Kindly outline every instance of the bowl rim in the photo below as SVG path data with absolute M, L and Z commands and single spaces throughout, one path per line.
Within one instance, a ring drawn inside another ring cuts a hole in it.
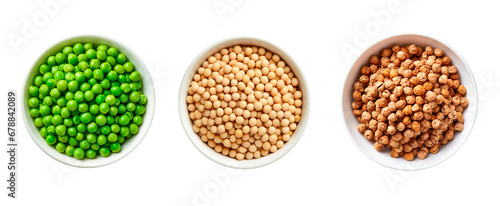
M 192 61 L 186 70 L 182 79 L 179 90 L 178 106 L 179 114 L 183 128 L 188 138 L 198 151 L 212 161 L 224 166 L 236 169 L 250 169 L 262 167 L 270 164 L 280 159 L 288 153 L 299 141 L 306 127 L 310 113 L 311 102 L 310 95 L 305 75 L 297 64 L 289 54 L 279 47 L 267 41 L 258 38 L 250 37 L 240 36 L 226 38 L 219 40 L 211 44 L 201 51 Z M 249 45 L 261 47 L 280 55 L 281 59 L 285 61 L 290 66 L 296 77 L 299 77 L 299 87 L 303 94 L 302 99 L 303 102 L 301 119 L 291 139 L 280 149 L 273 153 L 261 158 L 248 160 L 245 159 L 240 161 L 221 154 L 208 147 L 192 129 L 192 124 L 187 111 L 187 105 L 185 101 L 188 88 L 184 88 L 184 84 L 192 81 L 193 75 L 196 71 L 200 66 L 197 62 L 202 62 L 211 55 L 221 49 L 237 45 Z M 251 43 L 244 43 L 246 42 L 253 42 Z M 227 47 L 223 45 L 228 44 Z
M 344 95 L 348 81 L 349 74 L 361 57 L 367 53 L 369 49 L 384 41 L 395 38 L 407 36 L 412 37 L 424 38 L 428 39 L 433 40 L 442 44 L 452 51 L 453 53 L 457 55 L 458 59 L 463 62 L 464 66 L 461 72 L 466 72 L 468 76 L 472 79 L 473 91 L 478 94 L 477 88 L 476 81 L 472 72 L 472 71 L 466 61 L 460 53 L 449 44 L 436 37 L 422 34 L 412 33 L 404 33 L 402 34 L 391 35 L 378 40 L 365 48 L 363 52 L 359 54 L 355 60 L 351 64 L 351 66 L 345 76 L 344 84 L 342 92 L 342 98 L 340 98 L 341 103 L 340 106 L 342 114 L 341 118 L 347 132 L 351 140 L 356 146 L 366 156 L 375 162 L 379 164 L 388 168 L 403 171 L 415 171 L 427 169 L 435 166 L 440 164 L 444 162 L 454 155 L 465 143 L 469 137 L 473 130 L 477 117 L 477 113 L 479 101 L 478 100 L 478 95 L 477 95 L 472 98 L 476 104 L 474 108 L 473 116 L 473 120 L 470 124 L 471 124 L 471 128 L 465 135 L 462 143 L 457 146 L 448 156 L 437 162 L 433 164 L 431 164 L 421 167 L 413 168 L 415 167 L 396 167 L 389 165 L 383 163 L 376 158 L 372 156 L 355 141 L 356 137 L 353 136 L 349 127 L 346 120 L 346 115 L 353 115 L 344 113 L 344 104 L 345 102 Z M 409 160 L 407 164 L 412 164 Z
M 45 49 L 41 51 L 31 65 L 32 65 L 24 78 L 24 87 L 22 93 L 23 102 L 21 105 L 22 118 L 26 128 L 31 138 L 40 149 L 46 154 L 55 160 L 64 164 L 67 165 L 79 168 L 94 168 L 106 166 L 116 162 L 122 159 L 131 153 L 136 149 L 146 136 L 152 124 L 154 117 L 156 101 L 154 84 L 148 69 L 140 57 L 129 47 L 121 42 L 103 35 L 97 35 L 87 34 L 85 35 L 78 35 L 72 36 L 53 42 Z M 29 114 L 29 108 L 25 102 L 26 94 L 28 92 L 29 78 L 39 64 L 40 59 L 47 55 L 47 51 L 60 47 L 65 48 L 63 47 L 75 43 L 90 42 L 95 43 L 99 41 L 106 42 L 107 45 L 111 44 L 123 48 L 118 51 L 128 53 L 127 57 L 132 56 L 137 60 L 133 63 L 135 66 L 140 65 L 147 75 L 143 75 L 141 70 L 141 76 L 144 82 L 149 82 L 150 90 L 152 96 L 148 96 L 147 110 L 151 113 L 150 121 L 143 121 L 143 123 L 140 127 L 145 131 L 143 135 L 139 136 L 137 134 L 133 136 L 138 138 L 134 145 L 130 145 L 129 150 L 123 152 L 123 145 L 121 151 L 118 153 L 114 153 L 115 157 L 109 160 L 105 159 L 110 157 L 98 157 L 105 160 L 100 161 L 96 159 L 88 160 L 85 162 L 58 152 L 56 153 L 64 156 L 53 155 L 42 145 L 34 138 L 44 138 L 38 133 L 31 132 L 30 126 L 34 122 L 27 119 L 33 119 Z

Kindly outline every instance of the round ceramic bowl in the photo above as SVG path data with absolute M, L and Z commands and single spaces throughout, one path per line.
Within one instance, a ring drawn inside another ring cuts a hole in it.
M 447 44 L 434 38 L 420 35 L 410 34 L 400 35 L 387 38 L 376 43 L 359 56 L 352 66 L 346 78 L 343 91 L 342 105 L 342 109 L 345 125 L 353 141 L 363 153 L 376 162 L 390 168 L 402 170 L 416 170 L 428 168 L 438 164 L 444 161 L 450 157 L 464 144 L 472 130 L 475 122 L 478 106 L 478 94 L 475 81 L 472 72 L 461 55 Z M 385 149 L 379 152 L 374 149 L 374 142 L 366 139 L 362 134 L 357 131 L 358 122 L 356 117 L 352 112 L 351 104 L 354 100 L 352 96 L 353 92 L 353 85 L 361 75 L 361 67 L 365 65 L 369 65 L 368 60 L 371 55 L 379 55 L 381 50 L 385 48 L 391 48 L 394 44 L 403 45 L 415 44 L 421 47 L 430 46 L 433 48 L 441 48 L 446 56 L 450 58 L 453 65 L 457 67 L 460 78 L 460 82 L 467 88 L 466 96 L 469 101 L 469 106 L 464 110 L 463 115 L 465 119 L 464 128 L 462 132 L 456 132 L 454 139 L 447 144 L 440 147 L 438 154 L 430 154 L 423 160 L 416 158 L 412 161 L 408 161 L 403 158 L 391 158 L 389 150 Z
M 111 39 L 98 36 L 78 36 L 61 41 L 55 44 L 44 52 L 34 63 L 32 68 L 27 76 L 25 86 L 23 92 L 22 109 L 23 117 L 26 127 L 34 142 L 47 154 L 56 160 L 68 165 L 79 167 L 97 167 L 107 165 L 117 161 L 121 159 L 133 151 L 140 143 L 146 135 L 152 122 L 155 106 L 155 93 L 152 79 L 146 67 L 139 57 L 130 49 L 123 44 Z M 143 123 L 139 128 L 139 133 L 128 139 L 122 146 L 121 151 L 117 153 L 113 153 L 107 157 L 97 155 L 95 159 L 87 159 L 79 160 L 73 157 L 70 157 L 63 153 L 59 153 L 54 147 L 47 144 L 44 138 L 40 135 L 39 130 L 34 124 L 33 119 L 29 114 L 29 108 L 27 103 L 30 96 L 28 90 L 35 76 L 39 74 L 38 67 L 45 62 L 49 55 L 53 55 L 61 51 L 63 47 L 74 44 L 79 42 L 82 43 L 90 42 L 95 45 L 104 44 L 118 49 L 118 51 L 126 55 L 128 60 L 134 64 L 136 70 L 140 72 L 142 77 L 143 85 L 142 91 L 148 97 L 148 102 L 146 105 L 146 111 L 143 117 Z
M 197 149 L 208 158 L 215 162 L 228 167 L 245 169 L 256 168 L 269 164 L 281 158 L 287 153 L 296 145 L 305 129 L 308 120 L 310 103 L 309 94 L 304 76 L 298 66 L 289 55 L 275 45 L 262 40 L 251 38 L 234 38 L 218 42 L 210 46 L 199 54 L 193 61 L 187 70 L 182 80 L 179 95 L 179 112 L 182 124 L 185 131 L 190 140 Z M 230 157 L 221 154 L 215 151 L 202 141 L 199 135 L 195 133 L 192 129 L 193 124 L 189 116 L 186 100 L 191 81 L 197 70 L 208 57 L 225 48 L 236 45 L 247 46 L 256 46 L 265 48 L 270 51 L 279 55 L 290 67 L 299 81 L 299 88 L 303 94 L 302 116 L 297 128 L 288 142 L 280 149 L 273 153 L 258 159 L 244 160 L 239 161 Z

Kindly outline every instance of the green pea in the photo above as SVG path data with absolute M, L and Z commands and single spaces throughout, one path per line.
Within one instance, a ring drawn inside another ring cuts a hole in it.
M 50 79 L 52 79 L 54 77 L 53 73 L 50 73 L 48 72 L 44 74 L 43 77 L 43 81 L 46 82 Z
M 90 147 L 90 143 L 86 140 L 83 140 L 79 142 L 79 147 L 85 150 L 86 150 Z
M 78 104 L 78 110 L 80 113 L 84 113 L 88 112 L 88 104 L 86 103 L 82 103 Z
M 52 124 L 54 125 L 58 125 L 62 124 L 63 119 L 62 118 L 60 115 L 54 115 L 51 119 Z
M 42 85 L 43 83 L 43 77 L 41 76 L 36 76 L 34 80 L 33 79 L 33 84 L 34 82 L 35 86 L 39 86 L 38 87 Z
M 81 122 L 85 124 L 90 123 L 92 120 L 92 115 L 89 113 L 87 112 L 82 114 L 81 113 L 80 118 Z
M 111 106 L 109 111 L 109 115 L 114 116 L 118 114 L 118 108 L 115 106 Z
M 95 143 L 97 140 L 97 136 L 94 134 L 89 134 L 86 136 L 86 140 L 91 144 Z
M 89 49 L 87 51 L 86 49 L 85 55 L 88 57 L 86 58 L 93 60 L 91 59 L 96 59 L 97 55 L 97 52 L 93 49 Z
M 65 152 L 66 148 L 66 145 L 63 143 L 59 142 L 58 144 L 57 142 L 56 149 L 57 151 L 61 153 Z
M 131 62 L 127 62 L 123 64 L 123 68 L 124 67 L 126 72 L 129 73 L 130 73 L 134 70 L 134 66 Z
M 73 48 L 69 46 L 65 46 L 62 51 L 63 54 L 67 55 L 71 53 L 73 53 Z
M 65 154 L 69 156 L 73 156 L 74 154 L 75 149 L 74 146 L 69 145 L 66 147 Z
M 30 116 L 34 118 L 35 117 L 36 117 L 40 116 L 40 112 L 38 108 L 33 108 L 29 110 L 29 112 Z
M 86 79 L 88 79 L 92 78 L 93 74 L 91 69 L 85 69 L 83 72 L 84 75 Z
M 130 101 L 136 103 L 134 102 L 138 102 L 141 98 L 141 95 L 136 91 L 132 92 L 129 96 L 129 99 Z
M 79 54 L 83 53 L 84 51 L 84 46 L 80 43 L 76 43 L 73 47 L 73 52 L 78 55 Z
M 74 127 L 71 127 L 67 128 L 67 134 L 72 137 L 76 136 L 77 132 L 77 129 Z
M 76 91 L 74 95 L 74 100 L 78 103 L 83 102 L 84 100 L 84 95 L 82 91 Z
M 64 107 L 62 108 L 60 113 L 61 117 L 66 118 L 70 117 L 71 114 L 70 111 L 67 107 Z
M 78 89 L 78 85 L 79 86 L 77 81 L 70 81 L 67 86 L 67 88 L 70 92 L 74 92 Z
M 59 107 L 63 107 L 66 106 L 67 102 L 65 98 L 63 97 L 59 97 L 56 102 Z
M 98 124 L 96 125 L 103 126 L 105 125 L 107 121 L 106 122 L 106 117 L 102 114 L 101 114 L 96 117 L 95 122 Z
M 106 60 L 104 60 L 108 63 L 109 63 L 110 66 L 114 66 L 116 63 L 116 59 L 115 58 L 111 56 L 107 56 Z
M 142 105 L 138 105 L 137 104 L 136 109 L 134 112 L 135 115 L 143 115 L 145 112 L 146 108 Z
M 121 148 L 121 147 L 120 143 L 112 143 L 110 146 L 110 150 L 115 153 L 120 152 Z
M 94 93 L 91 91 L 89 90 L 84 93 L 84 97 L 86 101 L 91 101 L 94 97 Z
M 109 115 L 107 115 L 106 118 L 106 123 L 107 125 L 111 125 L 115 123 L 115 118 L 113 116 Z
M 107 51 L 107 55 L 114 57 L 117 57 L 118 53 L 118 50 L 116 48 L 112 47 L 110 47 Z
M 112 86 L 110 90 L 111 92 L 114 96 L 118 96 L 121 95 L 122 91 L 119 86 Z
M 107 141 L 110 142 L 116 142 L 118 138 L 117 134 L 115 133 L 110 133 L 107 138 Z
M 85 138 L 83 133 L 82 132 L 78 132 L 80 133 L 77 133 L 76 138 L 77 141 L 81 141 Z
M 103 79 L 100 83 L 101 87 L 104 89 L 109 89 L 111 86 L 111 84 L 109 80 L 107 79 Z
M 85 123 L 81 122 L 83 123 L 78 124 L 77 127 L 77 131 L 81 133 L 85 132 L 87 131 L 87 127 Z
M 88 124 L 87 127 L 87 131 L 90 133 L 95 133 L 98 129 L 98 125 L 94 122 L 92 122 Z
M 69 72 L 65 74 L 64 78 L 67 82 L 70 81 L 74 80 L 75 78 L 75 74 L 73 72 Z
M 63 143 L 67 143 L 68 141 L 68 136 L 66 135 L 61 135 L 63 136 L 58 136 L 58 140 Z
M 125 73 L 125 69 L 122 65 L 118 64 L 119 65 L 115 65 L 113 70 L 118 74 L 123 74 Z
M 59 98 L 61 95 L 61 93 L 58 89 L 54 88 L 50 91 L 50 96 L 54 98 Z
M 39 93 L 39 91 L 38 87 L 31 85 L 33 86 L 30 86 L 28 90 L 29 94 L 33 97 L 37 97 Z
M 107 80 L 108 79 L 111 81 L 116 81 L 118 77 L 118 75 L 116 71 L 112 70 L 113 71 L 109 71 L 109 74 L 108 72 L 106 78 L 107 76 Z
M 129 126 L 129 129 L 130 133 L 134 135 L 138 133 L 139 132 L 139 128 L 137 124 L 133 123 L 132 122 Z
M 57 64 L 61 64 L 66 62 L 66 55 L 65 55 L 62 53 L 57 53 L 55 57 L 55 59 L 57 63 Z
M 28 104 L 30 108 L 34 108 L 39 106 L 39 99 L 35 97 L 33 97 L 28 100 Z
M 125 63 L 127 59 L 125 55 L 123 53 L 119 53 L 116 58 L 117 62 L 121 64 Z
M 47 62 L 48 66 L 52 66 L 56 64 L 55 57 L 54 56 L 50 56 L 47 58 Z
M 77 110 L 79 105 L 78 104 L 75 100 L 69 100 L 66 105 L 66 107 L 67 107 L 69 111 L 75 111 Z
M 94 159 L 96 155 L 96 152 L 94 150 L 90 149 L 88 151 L 87 149 L 85 156 L 90 159 Z
M 100 60 L 103 61 L 105 60 L 107 56 L 106 51 L 98 50 L 96 53 L 97 60 L 98 59 Z
M 55 135 L 51 134 L 49 134 L 46 138 L 46 142 L 48 145 L 52 145 L 56 143 L 57 139 Z
M 78 56 L 74 54 L 68 54 L 67 60 L 69 64 L 73 65 L 77 65 L 78 63 Z
M 67 93 L 66 91 L 65 98 L 67 101 L 72 100 L 74 100 L 74 93 L 73 93 L 69 91 Z
M 110 155 L 110 149 L 107 147 L 101 147 L 99 151 L 101 156 L 106 157 Z
M 49 89 L 52 89 L 56 87 L 57 81 L 56 79 L 50 78 L 52 79 L 48 79 L 46 82 L 46 86 L 47 85 Z
M 66 91 L 68 84 L 67 86 L 67 81 L 65 80 L 61 80 L 57 82 L 57 89 L 62 92 Z
M 125 137 L 121 136 L 119 136 L 117 142 L 121 144 L 124 142 L 125 142 Z
M 92 77 L 92 79 L 91 77 L 88 81 L 88 84 L 91 86 L 95 86 L 93 85 L 97 84 L 97 79 L 96 79 Z
M 104 135 L 99 135 L 97 138 L 97 143 L 100 145 L 104 145 L 107 141 L 107 137 Z
M 127 76 L 122 74 L 121 74 L 119 75 L 118 76 L 118 81 L 120 84 L 127 83 L 128 83 L 127 80 Z
M 74 124 L 80 124 L 81 123 L 80 116 L 76 115 L 74 117 L 73 115 L 73 119 L 72 117 Z
M 63 119 L 63 125 L 67 127 L 69 127 L 73 126 L 73 122 L 70 118 L 67 118 Z
M 41 66 L 40 64 L 39 71 L 42 75 L 43 75 L 48 72 L 50 72 L 50 69 L 48 65 L 46 64 L 42 64 Z
M 47 128 L 48 127 L 41 127 L 39 132 L 42 137 L 47 137 L 48 133 L 49 135 Z
M 132 112 L 135 110 L 136 106 L 134 103 L 128 103 L 126 107 L 127 109 L 127 111 Z
M 109 105 L 114 105 L 116 100 L 114 99 L 116 98 L 112 95 L 108 95 L 107 97 L 106 95 L 105 102 Z
M 55 124 L 53 125 L 57 125 L 55 130 L 57 135 L 62 136 L 66 134 L 66 126 L 64 125 L 59 125 Z
M 129 135 L 130 132 L 129 127 L 121 127 L 120 130 L 120 134 L 121 136 L 125 136 Z
M 46 115 L 50 114 L 51 110 L 49 105 L 45 104 L 41 106 L 40 107 L 40 113 L 42 116 L 46 116 Z
M 118 108 L 118 113 L 120 114 L 124 114 L 126 111 L 126 106 L 122 105 L 119 105 Z
M 105 125 L 99 129 L 101 129 L 101 134 L 104 135 L 108 135 L 111 131 L 111 130 L 110 126 L 106 125 Z
M 118 123 L 123 126 L 128 124 L 130 120 L 130 118 L 128 116 L 124 115 L 123 115 L 118 119 Z
M 88 59 L 86 55 L 84 54 L 79 54 L 78 57 L 77 56 L 79 62 L 83 62 L 88 61 Z
M 47 129 L 48 134 L 52 134 L 55 135 L 56 134 L 55 131 L 55 126 L 54 125 L 50 125 L 46 127 Z
M 82 148 L 76 148 L 74 151 L 74 157 L 77 159 L 83 159 L 84 157 L 85 152 L 84 152 Z
M 63 67 L 64 72 L 67 72 L 65 73 L 69 72 L 73 72 L 74 70 L 74 66 L 71 64 L 65 64 Z
M 98 68 L 94 70 L 93 73 L 93 77 L 97 80 L 103 80 L 104 78 L 104 73 L 100 68 L 99 70 Z
M 100 145 L 97 143 L 93 143 L 95 144 L 91 144 L 91 150 L 97 150 L 97 152 L 100 148 Z
M 99 106 L 97 104 L 93 104 L 91 105 L 90 106 L 89 111 L 92 115 L 96 115 L 100 112 L 99 110 Z
M 89 50 L 93 48 L 93 44 L 89 42 L 87 43 L 85 43 L 84 46 L 85 51 Z
M 54 105 L 52 108 L 52 114 L 56 115 L 60 115 L 61 107 L 58 105 Z

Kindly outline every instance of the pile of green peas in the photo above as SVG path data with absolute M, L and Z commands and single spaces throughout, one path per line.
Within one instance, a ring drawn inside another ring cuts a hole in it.
M 30 97 L 27 103 L 30 108 L 29 112 L 42 137 L 46 139 L 46 144 L 54 146 L 57 151 L 81 160 L 85 158 L 94 159 L 98 154 L 104 157 L 109 156 L 111 152 L 115 153 L 120 152 L 121 146 L 126 140 L 139 132 L 139 127 L 143 121 L 142 117 L 146 109 L 147 98 L 141 91 L 142 85 L 141 74 L 134 69 L 134 64 L 128 60 L 126 56 L 115 48 L 102 45 L 95 46 L 91 43 L 77 43 L 72 46 L 65 46 L 61 52 L 47 58 L 46 62 L 39 66 L 38 75 L 33 79 L 33 83 L 28 89 Z

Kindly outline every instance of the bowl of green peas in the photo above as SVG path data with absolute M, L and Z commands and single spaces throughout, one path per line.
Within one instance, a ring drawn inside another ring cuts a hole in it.
M 124 45 L 113 40 L 97 36 L 78 36 L 58 42 L 43 53 L 34 64 L 27 77 L 23 96 L 22 109 L 25 124 L 33 140 L 46 154 L 63 163 L 78 167 L 98 167 L 113 163 L 126 156 L 136 148 L 146 135 L 152 122 L 155 105 L 155 95 L 153 82 L 147 68 L 138 56 L 130 49 Z

